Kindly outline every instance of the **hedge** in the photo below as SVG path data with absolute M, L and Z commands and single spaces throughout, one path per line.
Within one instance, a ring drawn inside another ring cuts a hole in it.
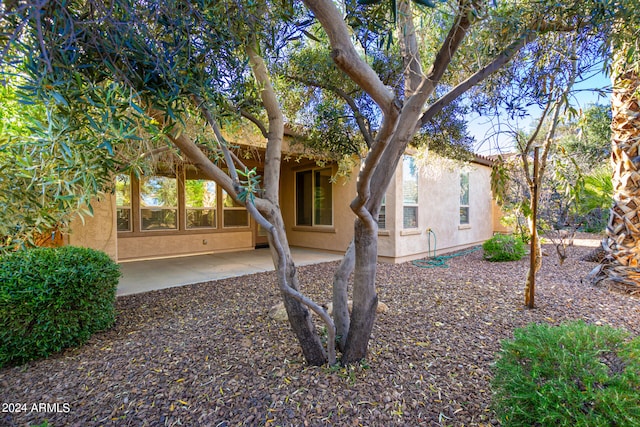
M 0 257 L 0 366 L 21 364 L 27 361 L 48 356 L 63 349 L 82 344 L 88 340 L 93 333 L 111 327 L 115 321 L 115 296 L 120 274 L 119 266 L 103 252 L 85 248 L 65 246 L 58 248 L 39 248 L 22 250 Z
M 512 235 L 497 234 L 490 239 L 484 242 L 483 246 L 484 254 L 484 259 L 494 262 L 511 261 L 516 261 L 521 259 L 526 253 L 525 245 L 521 239 Z

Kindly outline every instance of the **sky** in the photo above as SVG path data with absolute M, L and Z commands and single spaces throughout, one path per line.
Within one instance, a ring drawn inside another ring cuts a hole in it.
M 467 126 L 470 133 L 476 140 L 475 152 L 482 155 L 495 155 L 514 151 L 513 140 L 508 134 L 508 130 L 527 130 L 531 129 L 536 119 L 540 117 L 541 110 L 532 107 L 528 117 L 511 120 L 506 113 L 496 118 L 483 117 L 476 115 L 469 118 Z M 595 72 L 592 76 L 576 84 L 572 96 L 571 104 L 578 110 L 586 108 L 589 104 L 606 104 L 610 102 L 609 96 L 603 97 L 593 88 L 610 90 L 611 83 L 610 78 L 601 72 Z

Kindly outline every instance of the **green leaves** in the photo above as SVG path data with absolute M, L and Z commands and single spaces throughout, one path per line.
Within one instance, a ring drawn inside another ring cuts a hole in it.
M 432 8 L 436 7 L 436 2 L 429 0 L 410 0 L 419 5 L 427 7 Z M 387 0 L 357 0 L 357 3 L 363 5 L 368 5 L 379 4 Z M 392 9 L 396 9 L 396 0 L 390 0 L 389 2 Z M 440 2 L 443 2 L 447 0 L 437 0 Z
M 503 425 L 508 426 L 539 425 L 586 426 L 637 425 L 640 421 L 640 410 L 637 403 L 640 398 L 640 339 L 628 340 L 624 331 L 605 326 L 589 325 L 581 321 L 554 326 L 543 324 L 532 324 L 524 328 L 516 329 L 513 340 L 504 341 L 494 369 L 495 375 L 491 385 L 494 390 L 494 408 Z
M 0 257 L 0 367 L 10 364 L 19 364 L 36 358 L 45 357 L 64 348 L 84 343 L 94 332 L 110 327 L 115 320 L 115 293 L 120 275 L 119 266 L 104 253 L 90 249 L 66 246 L 61 248 L 44 248 L 18 251 Z
M 76 212 L 91 212 L 85 208 L 97 193 L 108 189 L 110 182 L 110 172 L 117 163 L 115 159 L 115 147 L 122 139 L 121 133 L 127 133 L 132 122 L 130 117 L 125 118 L 124 111 L 115 106 L 105 111 L 95 109 L 93 105 L 106 105 L 100 101 L 68 103 L 59 92 L 42 87 L 40 94 L 43 98 L 29 97 L 26 91 L 37 89 L 33 82 L 13 78 L 12 85 L 5 88 L 0 99 L 0 111 L 5 124 L 0 163 L 0 252 L 34 244 L 35 236 L 55 230 L 64 229 Z M 82 100 L 97 96 L 97 92 L 88 93 Z M 27 97 L 31 102 L 20 102 Z M 65 114 L 59 114 L 63 108 Z
M 484 252 L 483 258 L 493 262 L 512 261 L 516 261 L 522 258 L 525 253 L 525 245 L 521 239 L 512 235 L 496 234 L 490 239 L 483 243 L 482 247 Z
M 246 203 L 248 199 L 252 204 L 256 195 L 259 195 L 260 187 L 260 182 L 261 178 L 257 174 L 257 170 L 254 166 L 254 168 L 250 169 L 245 168 L 244 170 L 237 169 L 238 175 L 244 177 L 241 181 L 241 190 L 238 194 L 238 198 L 241 202 Z

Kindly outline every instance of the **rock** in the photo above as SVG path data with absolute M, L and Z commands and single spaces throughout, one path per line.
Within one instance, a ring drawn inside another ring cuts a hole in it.
M 375 311 L 379 314 L 386 313 L 390 310 L 389 309 L 388 305 L 382 302 L 378 302 L 377 310 Z
M 288 319 L 286 310 L 283 302 L 281 302 L 271 307 L 268 312 L 268 316 L 274 320 L 279 321 L 287 321 Z

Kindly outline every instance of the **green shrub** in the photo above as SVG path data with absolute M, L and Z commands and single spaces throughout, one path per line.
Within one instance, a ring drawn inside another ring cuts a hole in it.
M 525 255 L 525 245 L 521 239 L 510 235 L 497 234 L 490 239 L 484 242 L 482 246 L 484 251 L 484 259 L 497 262 L 504 261 L 512 261 L 519 260 Z
M 533 324 L 521 329 L 516 329 L 514 340 L 503 341 L 499 358 L 494 366 L 493 393 L 493 407 L 503 426 L 581 426 L 586 427 L 609 426 L 640 426 L 640 337 L 628 342 L 624 331 L 602 326 L 588 325 L 580 321 L 554 327 L 543 324 Z
M 59 248 L 39 248 L 19 251 L 0 257 L 0 366 L 23 363 L 37 358 L 44 357 L 68 347 L 84 343 L 95 332 L 109 327 L 115 322 L 115 294 L 120 275 L 119 266 L 104 253 L 91 249 L 67 246 Z

